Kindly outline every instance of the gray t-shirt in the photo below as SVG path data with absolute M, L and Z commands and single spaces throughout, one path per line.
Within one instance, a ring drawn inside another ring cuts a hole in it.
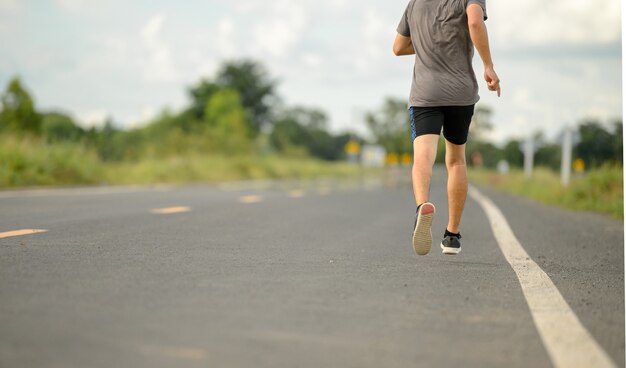
M 410 38 L 416 52 L 413 77 L 409 102 L 409 106 L 425 107 L 430 106 L 465 106 L 474 104 L 479 100 L 477 83 L 472 64 L 474 49 L 469 33 L 466 11 L 468 4 L 475 3 L 481 6 L 487 19 L 485 0 L 410 0 L 396 31 L 402 35 Z

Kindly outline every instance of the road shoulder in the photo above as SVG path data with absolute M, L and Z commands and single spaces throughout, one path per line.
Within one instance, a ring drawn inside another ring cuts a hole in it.
M 623 223 L 604 215 L 585 212 L 576 212 L 545 205 L 526 199 L 499 192 L 488 187 L 480 185 L 476 187 L 491 199 L 500 209 L 507 219 L 515 234 L 530 256 L 550 277 L 572 309 L 595 339 L 620 366 L 624 366 L 624 230 Z

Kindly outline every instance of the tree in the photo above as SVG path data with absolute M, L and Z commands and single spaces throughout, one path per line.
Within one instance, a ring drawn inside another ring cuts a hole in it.
M 85 133 L 83 129 L 75 124 L 71 117 L 61 113 L 54 113 L 47 113 L 42 115 L 41 131 L 48 141 L 52 142 L 57 141 L 78 141 L 83 137 Z
M 188 89 L 188 92 L 192 100 L 190 108 L 193 114 L 196 119 L 203 119 L 207 103 L 214 93 L 215 93 L 221 89 L 220 85 L 205 79 L 200 80 L 195 86 Z
M 521 142 L 518 140 L 513 139 L 513 140 L 508 141 L 505 145 L 502 150 L 503 158 L 513 167 L 523 167 L 524 157 L 523 153 L 521 149 Z
M 236 91 L 229 89 L 222 89 L 211 97 L 207 103 L 204 115 L 206 121 L 210 127 L 215 127 L 227 134 L 245 137 L 247 134 L 246 130 L 247 126 L 245 112 L 240 101 L 239 95 Z
M 334 136 L 326 130 L 327 122 L 327 117 L 325 113 L 318 109 L 312 108 L 296 107 L 282 112 L 280 116 L 275 122 L 269 138 L 272 146 L 278 150 L 287 153 L 302 153 L 302 147 L 311 155 L 325 160 L 338 160 L 344 156 L 344 146 L 350 138 L 349 134 Z
M 617 138 L 604 128 L 596 121 L 584 121 L 579 127 L 580 141 L 574 148 L 575 156 L 584 160 L 589 167 L 596 167 L 607 161 L 619 161 L 621 154 L 616 153 L 616 144 Z
M 106 120 L 104 125 L 101 130 L 96 132 L 96 148 L 99 158 L 104 161 L 118 161 L 124 158 L 124 147 L 122 147 L 119 137 L 124 133 L 115 128 L 113 124 L 112 120 L 109 116 Z
M 307 133 L 305 128 L 298 123 L 293 117 L 285 116 L 278 119 L 274 122 L 272 131 L 269 137 L 270 144 L 276 149 L 284 153 L 293 153 L 294 151 L 300 153 L 306 152 L 306 137 Z M 299 146 L 300 150 L 297 149 Z
M 539 146 L 535 153 L 534 157 L 534 161 L 535 165 L 539 166 L 543 166 L 551 169 L 557 171 L 560 169 L 561 165 L 562 148 L 561 145 L 552 143 L 544 143 Z
M 39 133 L 41 126 L 41 116 L 35 111 L 34 102 L 30 95 L 23 87 L 18 77 L 11 79 L 6 90 L 1 98 L 2 111 L 0 113 L 0 130 L 10 130 L 16 132 L 24 132 Z
M 283 113 L 284 117 L 288 117 L 296 121 L 301 125 L 309 130 L 326 130 L 327 126 L 328 119 L 326 113 L 319 109 L 296 106 L 296 107 L 288 109 Z
M 276 82 L 270 78 L 262 65 L 252 60 L 243 60 L 239 61 L 230 61 L 223 64 L 217 74 L 215 80 L 202 79 L 194 86 L 188 89 L 191 100 L 191 105 L 185 112 L 190 119 L 182 119 L 180 127 L 186 132 L 192 131 L 194 123 L 205 119 L 206 105 L 213 95 L 224 89 L 235 90 L 239 95 L 240 101 L 246 112 L 246 122 L 250 134 L 254 136 L 270 123 L 272 108 L 276 98 L 275 91 Z
M 400 154 L 412 152 L 412 146 L 411 131 L 408 111 L 404 100 L 387 97 L 380 110 L 373 112 L 368 112 L 365 117 L 367 125 L 374 136 L 377 144 L 381 145 L 389 152 Z
M 472 140 L 467 142 L 467 151 L 470 156 L 479 153 L 482 159 L 482 165 L 489 168 L 495 168 L 497 164 L 503 157 L 502 151 L 497 147 L 493 144 L 488 142 L 483 142 L 479 140 Z M 474 164 L 470 159 L 470 165 Z
M 314 156 L 328 161 L 336 160 L 343 156 L 343 151 L 345 143 L 341 144 L 341 140 L 331 134 L 325 130 L 321 129 L 313 129 L 308 131 L 310 139 L 308 143 L 308 151 Z
M 237 91 L 230 89 L 222 89 L 214 94 L 207 103 L 204 115 L 204 120 L 206 124 L 205 132 L 212 140 L 214 148 L 231 153 L 249 151 L 248 128 L 245 111 L 240 101 L 240 97 Z
M 270 79 L 264 68 L 257 62 L 250 60 L 243 60 L 241 61 L 231 61 L 224 64 L 218 74 L 216 80 L 217 85 L 233 89 L 237 91 L 241 97 L 241 102 L 247 112 L 251 130 L 255 134 L 261 131 L 264 126 L 269 123 L 271 113 L 272 99 L 275 98 L 275 88 L 276 82 Z

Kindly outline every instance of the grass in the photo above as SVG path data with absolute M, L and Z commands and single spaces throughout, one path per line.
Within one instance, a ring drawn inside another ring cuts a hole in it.
M 182 155 L 172 155 L 166 158 L 148 157 L 135 161 L 101 162 L 94 149 L 75 143 L 46 143 L 42 138 L 3 136 L 0 140 L 0 188 L 39 186 L 146 184 L 161 184 L 201 183 L 253 179 L 271 179 L 294 178 L 301 179 L 327 177 L 340 178 L 380 174 L 380 170 L 364 168 L 343 162 L 331 163 L 307 157 L 284 157 L 276 155 L 248 155 L 232 156 L 217 154 L 190 153 Z M 537 168 L 529 179 L 520 171 L 513 171 L 506 175 L 501 175 L 493 171 L 481 170 L 470 170 L 470 179 L 475 182 L 489 185 L 503 191 L 527 197 L 541 202 L 578 210 L 606 213 L 616 218 L 623 219 L 623 167 L 607 165 L 591 171 L 580 177 L 573 177 L 569 187 L 562 187 L 558 174 L 546 169 Z
M 358 166 L 341 163 L 330 163 L 308 158 L 292 158 L 276 156 L 235 156 L 190 154 L 186 156 L 178 156 L 165 159 L 148 159 L 133 163 L 125 162 L 108 164 L 104 166 L 106 184 L 143 184 L 166 183 L 217 182 L 223 181 L 255 179 L 306 178 L 329 177 L 348 177 L 363 174 L 363 170 Z M 365 173 L 374 173 L 369 170 Z
M 618 219 L 624 219 L 623 184 L 623 167 L 614 165 L 605 165 L 599 168 L 590 171 L 581 176 L 574 175 L 569 186 L 565 187 L 561 184 L 559 174 L 544 168 L 536 168 L 530 178 L 525 177 L 523 171 L 513 170 L 508 174 L 502 175 L 492 171 L 474 169 L 470 171 L 470 181 L 491 186 L 501 191 L 530 198 L 537 201 L 576 210 L 606 213 Z
M 42 138 L 6 136 L 0 138 L 0 188 L 39 186 L 55 186 L 105 184 L 111 185 L 126 184 L 190 183 L 258 179 L 341 177 L 348 177 L 378 173 L 377 169 L 366 169 L 343 162 L 327 162 L 307 157 L 284 157 L 276 155 L 256 156 L 251 154 L 235 156 L 216 154 L 191 153 L 163 158 L 145 158 L 135 161 L 105 162 L 99 160 L 94 149 L 75 143 L 46 143 Z
M 80 145 L 60 143 L 52 145 L 47 145 L 40 139 L 29 137 L 18 138 L 12 137 L 3 137 L 0 141 L 0 187 L 13 187 L 36 186 L 81 184 L 92 184 L 98 182 L 102 172 L 97 156 L 93 150 L 89 150 Z

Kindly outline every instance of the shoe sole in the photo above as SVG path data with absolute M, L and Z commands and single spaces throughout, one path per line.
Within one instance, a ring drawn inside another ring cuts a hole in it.
M 446 255 L 456 255 L 461 252 L 461 248 L 459 247 L 460 248 L 447 247 L 442 244 L 444 243 L 441 243 L 441 245 L 442 253 Z
M 417 255 L 425 255 L 430 252 L 432 245 L 432 238 L 431 227 L 435 212 L 435 207 L 432 203 L 426 202 L 420 208 L 417 221 L 417 224 L 414 230 L 412 241 L 413 247 Z

